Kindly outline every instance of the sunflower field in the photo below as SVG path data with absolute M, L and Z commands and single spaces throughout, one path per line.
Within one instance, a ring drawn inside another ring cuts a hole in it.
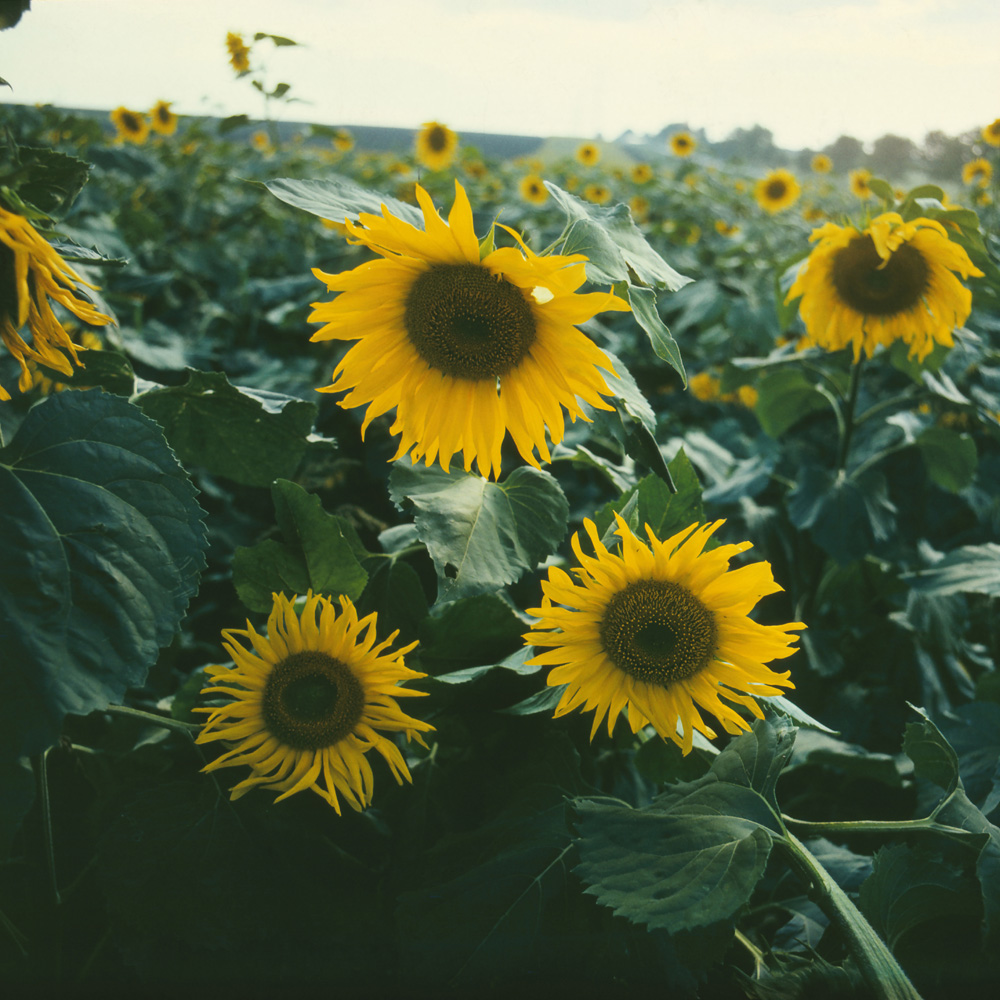
M 272 113 L 290 89 L 253 76 L 253 46 L 295 44 L 281 37 L 229 35 L 230 65 L 266 98 L 265 120 L 177 118 L 169 102 L 102 115 L 6 105 L 0 160 L 0 974 L 5 995 L 290 995 L 433 996 L 631 996 L 644 989 L 675 998 L 980 997 L 1000 983 L 1000 278 L 1000 120 L 964 145 L 964 168 L 948 180 L 849 173 L 828 154 L 762 169 L 716 155 L 692 132 L 677 129 L 654 149 L 592 141 L 511 159 L 484 153 L 440 121 L 414 128 L 406 149 L 367 150 L 349 128 L 277 126 Z

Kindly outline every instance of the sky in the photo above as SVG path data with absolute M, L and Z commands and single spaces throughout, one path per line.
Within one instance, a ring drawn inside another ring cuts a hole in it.
M 414 128 L 432 119 L 459 131 L 613 139 L 626 130 L 654 134 L 670 123 L 684 122 L 719 141 L 737 127 L 765 126 L 784 149 L 821 148 L 846 133 L 868 142 L 890 132 L 919 142 L 932 129 L 956 135 L 1000 118 L 1000 61 L 996 54 L 1000 8 L 993 0 L 462 0 L 35 0 L 16 28 L 0 33 L 0 74 L 14 89 L 0 88 L 0 101 L 110 110 L 120 105 L 144 111 L 163 98 L 180 114 L 264 116 L 261 95 L 231 71 L 225 47 L 226 32 L 278 34 L 302 44 L 278 49 L 266 40 L 254 46 L 253 62 L 264 66 L 266 83 L 291 83 L 289 95 L 302 99 L 280 110 L 282 120 Z

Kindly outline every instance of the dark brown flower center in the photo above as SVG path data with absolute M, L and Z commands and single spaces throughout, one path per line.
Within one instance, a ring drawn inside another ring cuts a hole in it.
M 780 179 L 773 179 L 767 185 L 765 190 L 766 196 L 769 200 L 777 201 L 785 197 L 788 189 L 786 182 Z
M 126 131 L 137 132 L 140 130 L 140 126 L 138 118 L 133 113 L 126 112 L 121 115 L 121 121 L 123 126 Z
M 404 322 L 410 340 L 425 363 L 446 375 L 473 381 L 499 377 L 516 368 L 535 342 L 536 330 L 533 312 L 521 289 L 478 264 L 436 264 L 416 279 L 406 299 Z
M 614 665 L 637 680 L 662 686 L 693 676 L 714 658 L 718 642 L 716 622 L 713 613 L 685 587 L 671 582 L 647 580 L 628 585 L 609 601 L 600 625 L 600 636 L 605 650 Z
M 889 316 L 904 312 L 918 303 L 927 288 L 928 266 L 920 251 L 908 244 L 903 244 L 894 251 L 884 265 L 870 236 L 862 234 L 853 238 L 847 246 L 837 251 L 833 259 L 832 276 L 833 283 L 841 300 L 858 313 L 880 316 Z
M 438 153 L 442 152 L 447 148 L 448 142 L 448 137 L 444 128 L 440 126 L 435 126 L 427 132 L 426 140 L 428 145 L 432 151 Z
M 292 654 L 275 666 L 267 681 L 263 698 L 262 713 L 268 731 L 285 745 L 298 750 L 314 750 L 333 745 L 350 734 L 361 717 L 365 702 L 364 690 L 356 676 L 345 664 L 319 651 L 304 651 Z

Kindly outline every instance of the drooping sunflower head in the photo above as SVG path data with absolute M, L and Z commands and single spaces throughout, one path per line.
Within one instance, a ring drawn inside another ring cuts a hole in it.
M 671 151 L 676 155 L 680 157 L 686 157 L 691 155 L 695 150 L 697 143 L 693 136 L 687 131 L 681 131 L 673 134 L 670 138 L 669 143 Z
M 826 174 L 831 172 L 833 168 L 833 164 L 831 159 L 828 155 L 820 153 L 813 156 L 811 163 L 811 167 L 814 172 L 820 174 Z
M 872 193 L 869 183 L 872 176 L 870 171 L 865 168 L 859 168 L 849 172 L 849 184 L 851 192 L 856 196 L 862 199 L 866 199 L 870 198 Z
M 778 695 L 792 685 L 788 672 L 777 674 L 765 663 L 792 655 L 801 623 L 766 626 L 748 617 L 760 597 L 780 591 L 766 562 L 753 563 L 731 571 L 728 561 L 751 546 L 748 542 L 703 551 L 706 543 L 723 522 L 690 526 L 661 542 L 647 525 L 648 545 L 634 535 L 620 515 L 616 517 L 621 552 L 611 552 L 601 543 L 593 521 L 583 521 L 595 554 L 585 555 L 577 533 L 571 543 L 577 559 L 576 580 L 557 566 L 549 569 L 540 607 L 528 610 L 540 620 L 524 637 L 527 643 L 548 648 L 527 662 L 553 667 L 546 680 L 549 686 L 567 685 L 555 711 L 557 717 L 579 708 L 594 712 L 591 740 L 606 717 L 610 735 L 620 714 L 626 714 L 633 733 L 650 723 L 661 737 L 675 741 L 687 754 L 692 748 L 694 730 L 712 739 L 715 734 L 703 720 L 702 710 L 716 717 L 729 734 L 748 729 L 747 721 L 732 705 L 741 706 L 757 717 L 763 715 L 754 698 Z
M 591 142 L 584 142 L 577 148 L 575 156 L 577 161 L 585 166 L 591 166 L 595 165 L 599 162 L 601 155 L 600 148 L 595 144 Z
M 230 791 L 234 800 L 257 786 L 280 793 L 276 802 L 309 788 L 340 812 L 339 795 L 358 812 L 370 803 L 374 778 L 366 753 L 373 748 L 385 759 L 398 783 L 412 779 L 398 745 L 386 734 L 402 733 L 423 743 L 421 735 L 435 727 L 403 713 L 396 700 L 427 693 L 400 686 L 401 682 L 426 676 L 405 666 L 403 657 L 417 642 L 390 652 L 398 631 L 376 645 L 376 614 L 360 620 L 350 599 L 339 597 L 340 612 L 329 598 L 309 594 L 300 613 L 295 610 L 296 598 L 275 593 L 266 636 L 258 634 L 248 621 L 246 630 L 223 630 L 224 645 L 232 660 L 231 665 L 207 668 L 211 683 L 201 693 L 231 698 L 224 706 L 196 709 L 209 715 L 196 742 L 226 741 L 230 748 L 203 770 L 249 765 L 251 774 Z
M 982 188 L 987 187 L 992 177 L 993 167 L 989 160 L 981 157 L 964 164 L 962 171 L 962 180 L 965 185 L 976 185 Z
M 647 183 L 653 178 L 654 174 L 652 167 L 646 163 L 638 163 L 630 170 L 630 175 L 632 182 L 638 185 L 642 185 Z
M 789 291 L 787 301 L 801 296 L 799 310 L 811 342 L 831 351 L 851 346 L 857 361 L 862 351 L 870 358 L 877 347 L 900 340 L 909 345 L 909 355 L 923 361 L 937 343 L 951 347 L 953 330 L 963 324 L 971 311 L 971 294 L 956 277 L 982 276 L 962 247 L 948 239 L 948 231 L 937 221 L 921 217 L 906 223 L 898 213 L 883 213 L 862 231 L 829 223 L 814 231 L 810 239 L 817 243 Z
M 159 134 L 167 136 L 174 134 L 177 128 L 179 118 L 171 109 L 172 102 L 161 101 L 156 103 L 149 113 L 150 124 L 153 131 Z
M 431 121 L 423 124 L 415 139 L 415 152 L 418 162 L 429 170 L 438 171 L 446 169 L 452 162 L 458 147 L 458 135 L 446 126 L 436 121 Z
M 1000 117 L 991 123 L 983 127 L 981 134 L 984 141 L 991 146 L 1000 146 Z
M 95 289 L 73 269 L 35 229 L 25 217 L 9 211 L 0 204 L 0 340 L 20 364 L 19 389 L 27 391 L 34 380 L 27 361 L 33 361 L 70 376 L 74 363 L 79 364 L 77 353 L 81 346 L 75 343 L 54 312 L 52 302 L 57 303 L 85 323 L 100 327 L 111 322 L 111 318 L 101 313 L 88 301 L 78 295 L 81 285 Z M 31 334 L 31 343 L 26 342 L 20 334 L 26 324 Z M 10 400 L 9 394 L 0 386 L 0 400 Z
M 800 186 L 794 175 L 786 169 L 776 169 L 757 182 L 754 189 L 755 198 L 759 206 L 771 215 L 788 208 L 796 202 L 801 192 Z
M 137 144 L 142 144 L 147 140 L 150 130 L 150 122 L 144 114 L 120 106 L 110 112 L 110 117 L 117 130 L 116 140 L 120 142 L 131 142 Z
M 592 183 L 585 186 L 583 193 L 585 199 L 599 205 L 606 204 L 611 198 L 611 190 L 605 185 L 596 183 Z
M 521 179 L 519 183 L 519 192 L 522 198 L 529 203 L 537 205 L 544 204 L 547 200 L 549 196 L 548 192 L 541 177 L 536 174 L 529 174 Z
M 350 239 L 370 248 L 382 258 L 340 274 L 313 273 L 339 296 L 331 302 L 315 303 L 310 321 L 324 323 L 311 339 L 357 340 L 334 371 L 333 383 L 319 391 L 349 391 L 341 407 L 367 406 L 362 436 L 372 420 L 396 407 L 391 433 L 401 435 L 394 460 L 406 455 L 448 468 L 459 453 L 468 472 L 475 461 L 484 477 L 500 472 L 502 443 L 508 432 L 523 459 L 538 467 L 535 451 L 547 462 L 551 459 L 545 432 L 557 444 L 565 432 L 563 408 L 572 418 L 588 419 L 578 400 L 609 410 L 601 395 L 610 393 L 600 369 L 613 372 L 609 358 L 575 326 L 606 310 L 628 310 L 626 302 L 609 293 L 575 294 L 585 280 L 584 255 L 536 255 L 509 229 L 518 246 L 498 248 L 481 259 L 466 191 L 456 181 L 456 197 L 446 224 L 421 186 L 415 186 L 425 225 L 422 230 L 392 215 L 384 205 L 382 215 L 361 214 L 358 223 L 344 222 Z
M 238 75 L 249 71 L 250 67 L 249 59 L 250 49 L 244 42 L 242 35 L 237 33 L 229 32 L 226 37 L 226 45 L 229 55 L 229 60 L 233 69 Z

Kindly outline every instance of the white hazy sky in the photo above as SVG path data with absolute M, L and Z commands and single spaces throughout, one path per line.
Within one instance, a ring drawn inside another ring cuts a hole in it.
M 179 114 L 262 114 L 261 96 L 228 67 L 225 33 L 263 31 L 292 37 L 303 47 L 278 49 L 259 43 L 269 82 L 287 81 L 302 102 L 282 110 L 281 118 L 329 123 L 415 127 L 427 119 L 440 120 L 458 131 L 613 138 L 625 130 L 655 133 L 668 123 L 684 121 L 720 140 L 737 126 L 765 125 L 784 148 L 822 147 L 844 133 L 869 141 L 889 132 L 920 140 L 933 128 L 955 135 L 1000 117 L 1000 5 L 993 0 L 440 0 L 35 0 L 17 28 L 0 33 L 0 74 L 14 89 L 0 88 L 0 101 L 108 109 L 121 105 L 143 111 L 159 99 L 171 100 Z

